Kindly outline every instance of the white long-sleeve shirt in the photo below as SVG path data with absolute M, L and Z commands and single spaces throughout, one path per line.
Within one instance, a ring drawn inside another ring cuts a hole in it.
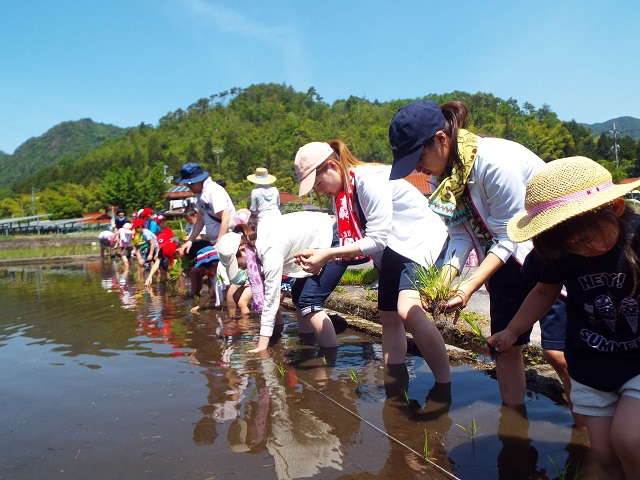
M 487 251 L 495 254 L 505 263 L 512 255 L 521 265 L 532 248 L 532 242 L 514 243 L 508 237 L 506 228 L 509 220 L 517 213 L 523 209 L 527 182 L 536 171 L 544 165 L 544 161 L 525 147 L 517 143 L 497 138 L 485 138 L 479 137 L 476 158 L 467 183 L 473 204 L 493 237 L 494 245 Z M 475 248 L 481 262 L 484 257 L 484 250 L 479 244 L 468 221 L 464 220 L 461 224 L 449 228 L 450 239 L 444 263 L 449 264 L 461 271 L 471 249 Z
M 261 222 L 258 227 L 256 245 L 257 255 L 261 262 L 264 281 L 264 303 L 261 319 L 260 336 L 271 336 L 273 332 L 276 314 L 279 306 L 282 275 L 298 278 L 311 276 L 295 263 L 294 254 L 306 248 L 327 248 L 331 246 L 333 234 L 333 219 L 327 214 L 315 212 L 297 212 L 269 218 L 269 221 Z
M 430 210 L 427 198 L 414 186 L 403 179 L 389 181 L 390 165 L 368 165 L 355 168 L 355 186 L 357 195 L 366 220 L 364 237 L 356 242 L 364 255 L 370 255 L 376 264 L 380 265 L 384 248 L 387 246 L 396 252 L 423 266 L 435 262 L 442 249 L 447 237 L 447 230 L 439 216 Z

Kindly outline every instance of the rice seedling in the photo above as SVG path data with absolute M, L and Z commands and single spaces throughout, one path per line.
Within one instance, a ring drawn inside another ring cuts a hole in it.
M 327 362 L 328 364 L 326 357 L 327 356 L 322 356 L 322 360 L 323 366 L 327 366 Z
M 476 422 L 474 418 L 469 419 L 469 424 L 468 428 L 463 426 L 459 424 L 455 424 L 464 431 L 473 441 L 477 435 L 478 430 Z
M 418 294 L 423 305 L 427 311 L 436 317 L 443 313 L 447 301 L 453 298 L 457 295 L 462 295 L 458 287 L 466 281 L 464 277 L 455 288 L 452 286 L 454 279 L 450 278 L 446 275 L 442 275 L 440 270 L 433 262 L 427 262 L 427 266 L 416 265 L 414 269 L 415 280 L 413 285 Z
M 407 405 L 410 404 L 410 400 L 409 397 L 408 392 L 405 388 L 401 388 L 401 391 L 403 395 L 403 397 Z
M 425 433 L 424 448 L 423 452 L 424 458 L 426 462 L 431 462 L 436 460 L 436 458 L 430 456 L 430 448 L 429 441 L 428 432 L 425 428 L 424 433 Z
M 349 367 L 348 369 L 350 378 L 356 385 L 359 385 L 361 383 L 361 379 L 360 377 L 353 367 Z
M 378 291 L 367 288 L 366 293 L 364 297 L 364 300 L 371 302 L 377 302 L 378 300 Z
M 460 311 L 459 316 L 469 325 L 471 329 L 476 335 L 476 336 L 486 344 L 491 354 L 492 358 L 496 359 L 500 356 L 500 352 L 496 350 L 493 346 L 488 343 L 488 339 L 482 332 L 480 328 L 474 321 L 475 316 L 477 319 L 477 314 L 472 312 Z
M 557 476 L 558 480 L 566 480 L 567 478 L 568 470 L 570 466 L 570 463 L 567 463 L 562 470 L 561 470 L 559 465 L 555 459 L 548 455 L 548 457 L 552 465 Z M 582 472 L 578 463 L 578 467 L 571 478 L 572 480 L 576 480 L 580 478 Z
M 177 261 L 173 263 L 173 265 L 168 269 L 167 274 L 169 279 L 173 282 L 177 281 L 182 273 L 183 271 L 183 267 L 182 262 Z
M 283 363 L 281 362 L 275 362 L 276 367 L 282 378 L 283 377 L 285 376 L 285 368 Z

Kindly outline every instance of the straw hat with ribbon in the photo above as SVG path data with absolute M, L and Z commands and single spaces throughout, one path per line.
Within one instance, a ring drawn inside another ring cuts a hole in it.
M 276 181 L 278 179 L 274 176 L 269 174 L 267 169 L 262 167 L 258 167 L 260 168 L 256 168 L 255 173 L 251 174 L 246 177 L 250 182 L 261 185 L 265 185 L 270 184 Z
M 515 242 L 522 242 L 530 239 L 568 219 L 596 209 L 609 203 L 640 186 L 640 180 L 620 185 L 613 184 L 610 172 L 594 161 L 585 157 L 570 157 L 549 162 L 534 174 L 527 184 L 525 200 L 525 211 L 518 213 L 508 222 L 507 231 L 509 238 Z

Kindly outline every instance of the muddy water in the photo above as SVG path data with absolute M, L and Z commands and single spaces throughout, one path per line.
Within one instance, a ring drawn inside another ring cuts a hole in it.
M 407 368 L 382 369 L 380 341 L 348 330 L 341 334 L 337 355 L 299 344 L 295 320 L 291 317 L 271 357 L 262 359 L 246 352 L 258 331 L 256 318 L 230 319 L 220 310 L 207 310 L 198 316 L 189 313 L 191 302 L 161 283 L 148 291 L 100 263 L 60 266 L 0 268 L 0 478 L 136 479 L 335 478 L 443 478 L 485 479 L 558 478 L 563 470 L 570 479 L 578 467 L 585 474 L 590 472 L 586 434 L 571 428 L 572 419 L 567 409 L 533 393 L 527 398 L 526 411 L 501 410 L 496 382 L 484 374 L 464 365 L 453 366 L 453 388 L 434 387 L 431 372 L 420 357 L 407 357 Z M 428 440 L 428 462 L 424 461 L 425 435 Z

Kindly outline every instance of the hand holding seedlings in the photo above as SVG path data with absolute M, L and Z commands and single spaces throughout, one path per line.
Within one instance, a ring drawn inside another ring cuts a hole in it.
M 473 320 L 471 314 L 467 313 L 468 312 L 458 311 L 459 315 L 462 316 L 463 320 L 467 323 L 475 334 L 487 345 L 491 358 L 495 361 L 500 355 L 500 351 L 496 349 L 494 345 L 489 341 L 496 336 L 494 335 L 488 339 L 482 332 L 480 328 Z
M 427 312 L 431 313 L 434 317 L 438 317 L 440 314 L 454 312 L 455 314 L 454 323 L 456 323 L 459 313 L 458 312 L 466 306 L 470 295 L 463 289 L 469 280 L 464 279 L 455 286 L 451 286 L 456 275 L 446 269 L 440 270 L 432 263 L 428 263 L 426 267 L 419 265 L 415 267 L 414 272 L 416 280 L 414 286 L 418 293 L 423 306 Z

